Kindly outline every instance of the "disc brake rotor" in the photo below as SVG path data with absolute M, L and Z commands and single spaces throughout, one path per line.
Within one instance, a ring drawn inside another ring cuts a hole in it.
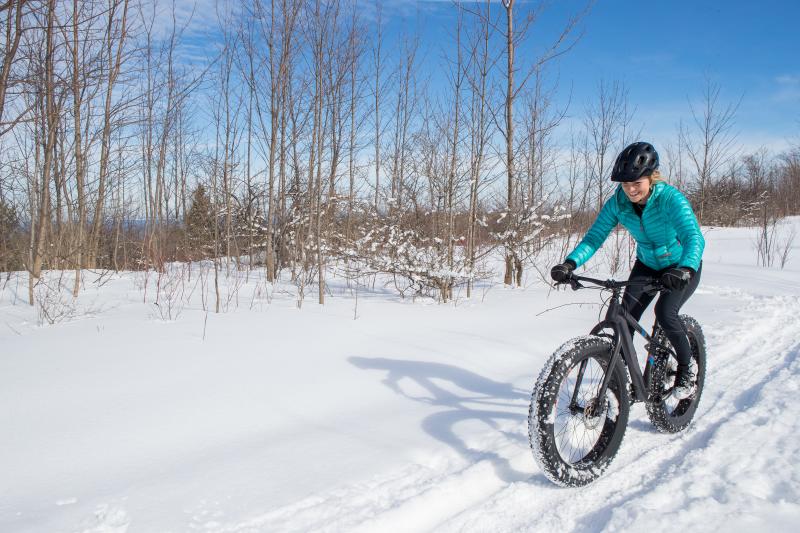
M 608 403 L 605 401 L 600 401 L 596 398 L 587 403 L 583 413 L 583 422 L 586 428 L 592 430 L 597 429 L 606 417 L 606 414 L 608 410 Z

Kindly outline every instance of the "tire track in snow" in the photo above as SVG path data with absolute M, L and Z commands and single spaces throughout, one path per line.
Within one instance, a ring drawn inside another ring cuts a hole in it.
M 641 405 L 637 404 L 620 451 L 605 476 L 590 485 L 579 489 L 544 489 L 522 486 L 506 487 L 479 508 L 469 510 L 441 531 L 503 531 L 520 530 L 529 531 L 564 530 L 601 531 L 620 505 L 649 494 L 667 481 L 691 471 L 691 452 L 705 450 L 727 421 L 745 405 L 751 403 L 776 375 L 788 368 L 797 358 L 800 323 L 793 310 L 799 305 L 797 297 L 778 297 L 752 303 L 741 310 L 754 318 L 728 325 L 710 324 L 705 326 L 709 358 L 709 367 L 704 394 L 694 424 L 686 431 L 675 435 L 659 434 L 651 426 Z
M 302 500 L 291 505 L 276 509 L 246 521 L 221 527 L 217 524 L 205 530 L 229 533 L 253 533 L 267 531 L 407 531 L 412 532 L 431 530 L 441 521 L 481 502 L 507 485 L 497 474 L 495 455 L 506 457 L 509 451 L 526 460 L 529 454 L 520 452 L 520 440 L 506 436 L 509 431 L 518 429 L 519 423 L 506 422 L 498 426 L 498 433 L 488 435 L 486 440 L 470 443 L 474 449 L 493 450 L 491 454 L 482 454 L 486 459 L 471 461 L 456 453 L 445 453 L 426 457 L 419 463 L 411 464 L 386 476 L 377 477 L 367 482 L 347 486 Z
M 706 445 L 690 449 L 685 457 L 663 481 L 640 493 L 627 498 L 624 505 L 616 508 L 601 521 L 608 530 L 628 530 L 636 523 L 636 529 L 659 530 L 657 524 L 648 524 L 648 508 L 663 506 L 680 510 L 669 523 L 670 530 L 691 528 L 693 517 L 702 516 L 705 524 L 713 524 L 718 531 L 743 530 L 752 531 L 764 527 L 766 518 L 771 531 L 796 531 L 800 518 L 800 475 L 794 462 L 800 450 L 796 436 L 800 431 L 800 419 L 788 409 L 793 404 L 800 379 L 800 345 L 795 344 L 783 353 L 783 363 L 769 373 L 768 379 L 742 393 L 752 400 L 746 408 L 738 408 L 709 434 Z M 589 526 L 592 517 L 588 517 L 584 525 Z M 774 515 L 783 517 L 775 524 Z

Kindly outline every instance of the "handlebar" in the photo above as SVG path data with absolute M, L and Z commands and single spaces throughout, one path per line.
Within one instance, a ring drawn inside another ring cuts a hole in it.
M 579 282 L 587 282 L 601 287 L 605 289 L 614 290 L 619 290 L 628 286 L 632 286 L 636 285 L 644 287 L 645 292 L 658 292 L 666 289 L 658 278 L 651 278 L 643 280 L 638 280 L 616 281 L 612 279 L 603 280 L 584 276 L 580 276 L 570 273 L 568 279 L 563 282 L 556 283 L 556 285 L 565 284 L 569 284 L 574 291 L 586 287 Z

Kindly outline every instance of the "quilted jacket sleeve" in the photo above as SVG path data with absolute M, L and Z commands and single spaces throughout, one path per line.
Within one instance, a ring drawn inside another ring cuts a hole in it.
M 700 265 L 705 243 L 699 224 L 690 203 L 679 190 L 673 189 L 669 199 L 669 204 L 666 210 L 670 218 L 670 222 L 674 228 L 683 250 L 678 266 L 685 266 L 697 271 Z
M 602 246 L 612 229 L 619 223 L 616 194 L 606 201 L 597 218 L 581 241 L 577 246 L 566 258 L 575 262 L 576 266 L 580 266 L 590 259 L 598 249 Z

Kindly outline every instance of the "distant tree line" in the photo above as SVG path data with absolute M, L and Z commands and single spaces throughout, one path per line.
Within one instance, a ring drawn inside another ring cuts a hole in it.
M 548 77 L 548 65 L 576 45 L 576 27 L 589 11 L 575 12 L 553 36 L 534 31 L 542 5 L 516 2 L 453 4 L 449 42 L 432 73 L 425 46 L 413 32 L 389 33 L 380 1 L 369 7 L 350 0 L 218 0 L 214 25 L 201 30 L 179 19 L 174 3 L 154 0 L 11 0 L 0 3 L 0 37 L 4 48 L 0 81 L 0 272 L 28 271 L 30 303 L 43 270 L 72 270 L 71 292 L 79 295 L 84 269 L 163 269 L 168 261 L 212 261 L 215 276 L 224 276 L 232 268 L 260 268 L 268 282 L 288 278 L 303 288 L 314 285 L 320 304 L 326 296 L 325 274 L 335 267 L 346 275 L 391 274 L 400 292 L 431 293 L 446 301 L 460 285 L 470 294 L 474 282 L 487 274 L 482 261 L 493 251 L 505 257 L 505 283 L 520 285 L 524 270 L 553 236 L 582 231 L 612 189 L 607 179 L 617 151 L 642 133 L 631 128 L 634 114 L 621 83 L 599 82 L 596 97 L 577 111 L 557 106 L 560 87 Z M 688 109 L 691 120 L 679 126 L 674 146 L 663 147 L 662 166 L 669 179 L 687 191 L 705 224 L 739 224 L 769 216 L 796 214 L 800 203 L 799 148 L 775 155 L 763 151 L 743 156 L 736 151 L 733 129 L 736 106 L 719 103 L 719 87 L 708 81 L 701 107 Z M 568 112 L 583 119 L 566 148 L 555 136 Z

